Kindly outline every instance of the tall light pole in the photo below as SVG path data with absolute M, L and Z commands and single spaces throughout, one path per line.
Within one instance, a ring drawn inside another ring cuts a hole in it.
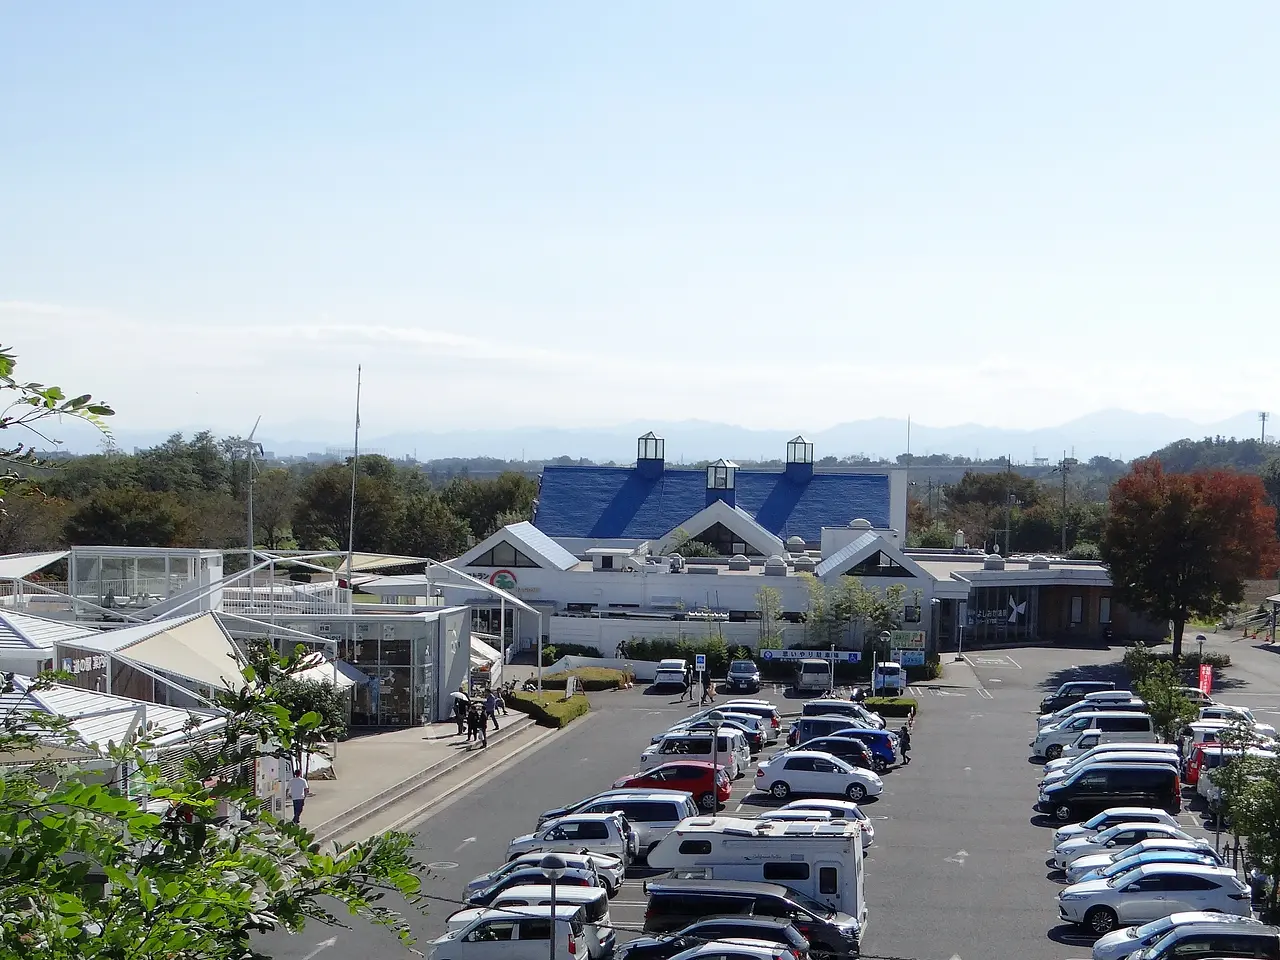
M 718 741 L 720 725 L 724 718 L 723 714 L 717 710 L 713 710 L 708 717 L 712 724 L 712 752 L 713 780 L 715 777 L 718 758 Z
M 559 855 L 552 852 L 544 855 L 539 862 L 540 870 L 550 883 L 550 916 L 549 960 L 555 960 L 557 935 L 556 908 L 556 882 L 565 875 L 568 863 Z

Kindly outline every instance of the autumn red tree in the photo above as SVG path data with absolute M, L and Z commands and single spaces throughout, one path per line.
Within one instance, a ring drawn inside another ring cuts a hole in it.
M 1280 561 L 1280 549 L 1276 537 L 1276 513 L 1258 476 L 1220 470 L 1178 474 L 1166 473 L 1157 459 L 1141 460 L 1111 488 L 1109 518 L 1101 547 L 1102 557 L 1109 567 L 1116 599 L 1133 609 L 1173 622 L 1173 656 L 1180 656 L 1184 625 L 1191 616 L 1217 616 L 1242 599 L 1244 579 L 1273 576 Z

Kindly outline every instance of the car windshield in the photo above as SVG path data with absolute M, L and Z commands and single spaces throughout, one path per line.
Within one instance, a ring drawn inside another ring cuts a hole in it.
M 751 661 L 735 661 L 730 665 L 729 674 L 742 673 L 749 674 L 755 672 L 755 664 Z
M 1139 939 L 1145 939 L 1152 936 L 1162 934 L 1170 929 L 1174 924 L 1170 917 L 1164 917 L 1134 928 L 1133 935 Z
M 1096 815 L 1092 818 L 1084 822 L 1083 826 L 1087 828 L 1097 828 L 1106 823 L 1110 815 L 1104 812 Z
M 809 897 L 797 891 L 789 890 L 788 895 L 794 902 L 812 913 L 824 919 L 830 919 L 836 915 L 836 911 L 825 904 Z

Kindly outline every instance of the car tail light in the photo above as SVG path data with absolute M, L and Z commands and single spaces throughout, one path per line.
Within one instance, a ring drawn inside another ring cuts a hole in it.
M 570 932 L 568 940 L 568 952 L 571 956 L 576 954 L 577 945 L 576 938 L 572 932 Z
M 777 715 L 771 716 L 771 724 L 774 729 L 780 729 L 780 719 Z
M 1229 898 L 1233 900 L 1240 901 L 1251 899 L 1251 895 L 1247 892 L 1228 893 Z
M 765 776 L 765 773 L 762 768 L 758 768 L 756 772 L 756 776 L 757 778 Z

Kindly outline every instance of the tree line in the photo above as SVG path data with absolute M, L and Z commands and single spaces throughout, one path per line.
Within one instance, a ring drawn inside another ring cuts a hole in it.
M 346 549 L 351 512 L 352 464 L 342 463 L 268 466 L 246 459 L 244 442 L 203 432 L 188 439 L 177 433 L 159 445 L 130 454 L 114 451 L 41 463 L 20 463 L 18 473 L 26 481 L 6 501 L 0 521 L 0 552 L 24 552 L 90 543 L 152 547 L 186 546 L 225 549 L 246 546 L 247 509 L 251 466 L 255 545 L 268 549 Z M 388 552 L 445 559 L 463 552 L 473 539 L 482 539 L 504 524 L 530 519 L 538 482 L 517 472 L 505 472 L 490 480 L 458 476 L 436 483 L 417 466 L 374 455 L 359 457 L 355 489 L 354 548 L 361 551 Z

